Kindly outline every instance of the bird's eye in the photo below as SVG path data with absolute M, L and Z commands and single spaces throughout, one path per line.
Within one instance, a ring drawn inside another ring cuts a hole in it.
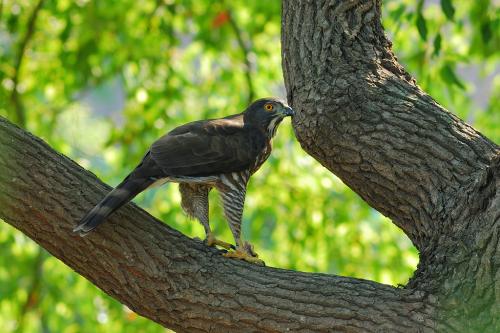
M 264 105 L 265 110 L 270 111 L 272 111 L 274 108 L 272 104 L 268 103 Z

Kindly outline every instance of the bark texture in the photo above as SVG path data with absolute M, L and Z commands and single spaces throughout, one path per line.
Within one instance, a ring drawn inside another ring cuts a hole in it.
M 283 5 L 283 64 L 289 101 L 298 113 L 294 120 L 296 134 L 304 149 L 343 180 L 371 205 L 388 216 L 406 232 L 421 253 L 421 260 L 416 274 L 406 288 L 396 288 L 369 281 L 321 274 L 310 274 L 256 266 L 223 258 L 216 251 L 171 229 L 131 203 L 120 210 L 96 232 L 85 238 L 76 237 L 71 231 L 77 220 L 110 189 L 92 175 L 42 142 L 0 117 L 0 218 L 25 233 L 54 255 L 109 294 L 140 314 L 179 332 L 428 332 L 436 331 L 500 332 L 500 252 L 499 231 L 500 209 L 500 153 L 498 147 L 438 105 L 417 86 L 395 59 L 380 22 L 380 2 L 369 0 L 322 1 L 284 0 Z
M 440 331 L 483 331 L 500 332 L 500 244 L 499 240 L 500 212 L 500 152 L 499 147 L 443 108 L 417 86 L 414 79 L 398 64 L 380 21 L 380 1 L 366 0 L 336 1 L 300 1 L 284 0 L 282 17 L 282 57 L 288 100 L 297 113 L 293 122 L 296 135 L 303 148 L 323 165 L 337 175 L 373 207 L 387 216 L 406 233 L 420 252 L 420 266 L 406 289 L 420 291 L 437 300 L 432 326 Z

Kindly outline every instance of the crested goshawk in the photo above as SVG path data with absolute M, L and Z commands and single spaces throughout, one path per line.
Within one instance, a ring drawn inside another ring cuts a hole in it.
M 241 240 L 241 223 L 247 184 L 252 174 L 256 172 L 271 154 L 271 141 L 284 117 L 294 115 L 293 110 L 278 98 L 264 98 L 253 102 L 244 112 L 218 119 L 196 121 L 177 127 L 152 144 L 140 163 L 126 178 L 89 212 L 84 216 L 74 231 L 83 236 L 94 229 L 116 210 L 132 199 L 139 193 L 156 183 L 173 182 L 179 183 L 182 209 L 189 215 L 199 220 L 206 232 L 206 243 L 210 246 L 218 245 L 229 250 L 225 256 L 263 264 L 248 243 Z M 225 215 L 235 240 L 236 247 L 215 238 L 211 231 L 209 223 L 209 208 L 208 193 L 214 187 L 219 191 Z

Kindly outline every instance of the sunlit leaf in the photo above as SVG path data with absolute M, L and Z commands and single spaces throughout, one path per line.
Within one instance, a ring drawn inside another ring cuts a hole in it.
M 397 8 L 397 9 L 390 12 L 390 14 L 391 18 L 395 20 L 395 21 L 399 20 L 403 13 L 405 12 L 406 6 L 405 4 L 400 4 Z

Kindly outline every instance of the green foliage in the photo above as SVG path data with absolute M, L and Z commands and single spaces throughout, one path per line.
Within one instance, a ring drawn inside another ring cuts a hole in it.
M 418 84 L 435 99 L 449 110 L 475 127 L 495 142 L 500 142 L 500 129 L 498 121 L 498 115 L 500 108 L 500 101 L 498 97 L 500 86 L 500 68 L 498 64 L 500 56 L 500 8 L 496 2 L 487 0 L 473 1 L 457 1 L 452 0 L 430 1 L 390 0 L 384 2 L 384 25 L 393 43 L 394 51 L 407 70 L 416 77 Z M 496 116 L 497 122 L 493 121 Z
M 44 1 L 36 11 L 39 0 L 0 0 L 0 114 L 19 123 L 114 186 L 133 168 L 151 142 L 176 125 L 196 119 L 217 117 L 240 112 L 252 97 L 283 95 L 280 50 L 280 5 L 278 1 L 226 2 L 183 0 L 107 1 L 85 0 Z M 244 216 L 243 232 L 268 265 L 306 271 L 325 272 L 371 279 L 390 284 L 404 284 L 416 267 L 417 255 L 409 240 L 389 220 L 373 210 L 339 180 L 302 151 L 294 138 L 290 124 L 286 122 L 279 129 L 272 157 L 251 180 Z M 421 86 L 437 100 L 495 141 L 500 141 L 499 123 L 500 79 L 498 75 L 499 9 L 487 0 L 464 2 L 445 0 L 438 3 L 391 0 L 384 3 L 384 24 L 394 43 L 395 52 Z M 0 326 L 6 332 L 165 332 L 163 328 L 135 314 L 103 293 L 4 223 L 0 223 Z M 170 185 L 140 195 L 135 201 L 162 220 L 191 237 L 204 237 L 201 226 L 188 220 L 180 210 L 177 186 Z M 211 198 L 211 217 L 215 232 L 227 241 L 232 241 L 215 194 Z M 479 92 L 465 72 L 471 68 L 475 70 L 475 80 L 490 82 L 487 86 L 489 99 L 481 104 L 476 103 Z
M 442 10 L 448 20 L 453 21 L 454 19 L 455 9 L 452 3 L 452 0 L 441 0 L 440 2 Z

